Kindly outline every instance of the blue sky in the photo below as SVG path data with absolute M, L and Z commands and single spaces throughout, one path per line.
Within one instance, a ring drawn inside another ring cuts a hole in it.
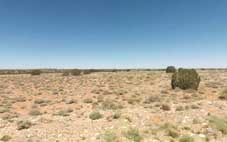
M 227 67 L 227 0 L 0 0 L 0 68 L 162 68 L 170 65 L 174 65 L 180 67 Z

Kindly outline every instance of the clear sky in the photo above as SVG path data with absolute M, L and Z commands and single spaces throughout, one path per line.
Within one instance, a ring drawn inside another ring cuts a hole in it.
M 0 0 L 0 68 L 161 68 L 171 64 L 180 67 L 227 67 L 227 0 Z

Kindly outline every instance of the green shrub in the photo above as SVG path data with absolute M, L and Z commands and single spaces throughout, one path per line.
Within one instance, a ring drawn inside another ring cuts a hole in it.
M 130 129 L 125 133 L 125 137 L 130 140 L 134 142 L 138 142 L 142 141 L 142 136 L 140 134 L 138 129 L 132 128 Z
M 92 120 L 97 120 L 102 118 L 104 116 L 98 112 L 95 111 L 95 112 L 90 113 L 89 118 Z
M 193 137 L 188 135 L 185 135 L 181 137 L 179 141 L 182 142 L 194 142 L 194 138 Z
M 209 120 L 210 124 L 218 130 L 224 134 L 227 135 L 227 119 L 225 118 L 221 118 L 214 116 L 212 116 Z
M 103 138 L 105 142 L 119 142 L 118 138 L 116 134 L 117 133 L 115 133 L 111 131 L 108 130 L 104 132 L 106 133 L 103 134 Z
M 180 139 L 179 142 L 194 142 L 194 138 L 191 136 L 187 135 L 183 135 Z
M 171 84 L 171 85 L 174 90 L 177 86 L 178 87 L 184 90 L 188 89 L 192 89 L 197 90 L 199 86 L 200 80 L 200 78 L 197 72 L 195 71 L 197 70 L 191 69 L 179 69 L 178 71 L 173 74 Z
M 73 69 L 72 71 L 71 69 L 71 75 L 76 76 L 82 75 L 81 74 L 81 70 L 77 69 Z
M 166 70 L 166 73 L 175 73 L 176 72 L 176 68 L 173 66 L 168 66 Z
M 30 74 L 34 76 L 39 75 L 41 74 L 41 70 L 35 69 L 37 70 L 32 70 Z

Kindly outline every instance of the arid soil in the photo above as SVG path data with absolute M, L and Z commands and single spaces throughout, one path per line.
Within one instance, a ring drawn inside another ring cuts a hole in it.
M 43 74 L 39 76 L 23 75 L 0 75 L 0 141 L 21 142 L 227 142 L 227 99 L 219 98 L 220 93 L 227 88 L 227 71 L 216 70 L 200 70 L 198 72 L 201 77 L 201 82 L 198 91 L 188 90 L 172 89 L 170 84 L 171 80 L 171 75 L 161 71 L 138 71 L 124 72 L 102 73 L 94 73 L 86 75 L 76 76 L 62 76 L 62 74 Z

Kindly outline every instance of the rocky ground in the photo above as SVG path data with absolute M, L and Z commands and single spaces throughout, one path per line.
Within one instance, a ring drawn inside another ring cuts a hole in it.
M 159 71 L 138 71 L 124 72 L 102 73 L 93 73 L 88 75 L 74 76 L 62 76 L 62 74 L 43 74 L 39 76 L 23 75 L 0 75 L 0 141 L 21 142 L 227 142 L 227 97 L 221 97 L 219 96 L 227 94 L 227 71 L 216 70 L 200 70 L 201 82 L 198 91 L 188 90 L 184 91 L 179 89 L 172 90 L 170 85 L 171 79 L 171 74 Z

